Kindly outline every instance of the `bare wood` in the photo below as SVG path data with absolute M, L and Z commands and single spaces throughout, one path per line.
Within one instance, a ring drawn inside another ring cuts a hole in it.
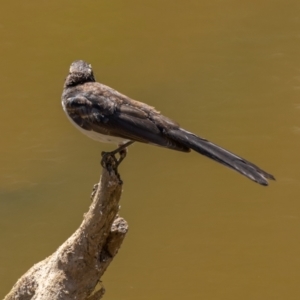
M 104 289 L 100 284 L 100 279 L 113 258 L 117 253 L 127 232 L 128 228 L 127 222 L 122 218 L 117 215 L 119 208 L 119 202 L 122 190 L 122 185 L 117 174 L 110 174 L 104 168 L 99 184 L 95 186 L 92 196 L 93 201 L 88 212 L 84 215 L 84 219 L 82 223 L 75 233 L 49 257 L 35 265 L 29 270 L 18 280 L 4 300 L 69 300 L 73 299 L 82 300 L 98 300 L 104 295 Z

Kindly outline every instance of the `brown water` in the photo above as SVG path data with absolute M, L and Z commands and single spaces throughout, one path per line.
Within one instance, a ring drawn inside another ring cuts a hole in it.
M 76 229 L 89 205 L 89 194 L 100 173 L 100 152 L 114 147 L 91 141 L 74 129 L 62 112 L 60 98 L 63 82 L 71 62 L 76 59 L 84 59 L 92 63 L 97 79 L 136 99 L 149 103 L 185 127 L 247 158 L 275 175 L 278 180 L 266 189 L 235 173 L 194 153 L 188 155 L 139 144 L 132 146 L 121 168 L 124 184 L 121 214 L 129 221 L 130 231 L 118 256 L 105 275 L 106 299 L 299 299 L 300 295 L 300 198 L 300 99 L 300 1 L 149 1 L 19 1 L 2 3 L 0 15 L 1 123 L 0 174 L 0 299 L 4 296 L 19 277 L 32 265 L 49 255 Z

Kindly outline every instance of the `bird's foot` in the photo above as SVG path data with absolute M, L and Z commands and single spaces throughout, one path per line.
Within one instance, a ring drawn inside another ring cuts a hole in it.
M 130 141 L 126 143 L 121 145 L 120 147 L 113 151 L 109 152 L 102 152 L 101 155 L 102 156 L 101 163 L 102 167 L 106 169 L 112 175 L 112 171 L 118 178 L 121 185 L 122 181 L 118 172 L 118 167 L 122 161 L 123 161 L 127 154 L 127 147 L 133 143 L 133 141 Z M 119 154 L 119 159 L 116 158 L 116 154 Z

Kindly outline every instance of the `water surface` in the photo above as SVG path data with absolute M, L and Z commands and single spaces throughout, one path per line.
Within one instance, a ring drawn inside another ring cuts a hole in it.
M 195 153 L 185 154 L 140 144 L 133 145 L 121 168 L 124 185 L 121 214 L 129 222 L 130 230 L 121 250 L 105 275 L 106 299 L 290 299 L 298 299 L 300 272 L 299 254 L 300 208 L 299 200 L 300 160 L 300 22 L 298 1 L 262 1 L 258 2 L 222 1 L 116 1 L 59 1 L 3 2 L 0 14 L 1 121 L 0 150 L 0 230 L 1 238 L 0 261 L 0 298 L 5 295 L 20 276 L 35 263 L 50 255 L 77 227 L 90 204 L 89 195 L 100 174 L 100 151 L 112 150 L 113 146 L 97 143 L 85 137 L 70 124 L 61 108 L 60 99 L 64 78 L 73 59 L 85 59 L 93 65 L 96 78 L 135 99 L 146 102 L 180 123 L 183 127 L 209 139 L 252 161 L 276 176 L 277 181 L 265 188 Z

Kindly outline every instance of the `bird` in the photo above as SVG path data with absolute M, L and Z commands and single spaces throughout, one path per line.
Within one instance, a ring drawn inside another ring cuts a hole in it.
M 99 142 L 117 144 L 118 148 L 111 152 L 105 152 L 104 154 L 120 154 L 120 162 L 126 155 L 127 147 L 135 142 L 145 143 L 183 152 L 189 152 L 193 150 L 219 163 L 236 171 L 257 183 L 264 186 L 268 186 L 268 179 L 275 180 L 275 177 L 247 160 L 199 136 L 180 127 L 178 123 L 163 115 L 153 107 L 141 102 L 134 100 L 110 87 L 96 81 L 92 67 L 90 64 L 82 60 L 75 60 L 70 66 L 69 73 L 65 79 L 62 96 L 62 107 L 68 118 L 75 127 L 90 138 Z

